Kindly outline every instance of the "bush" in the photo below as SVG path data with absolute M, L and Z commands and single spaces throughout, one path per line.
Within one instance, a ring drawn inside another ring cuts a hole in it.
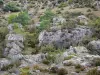
M 30 75 L 30 67 L 24 67 L 20 69 L 20 73 L 22 74 L 19 75 Z
M 100 58 L 95 58 L 93 61 L 93 65 L 96 66 L 100 66 Z
M 100 71 L 97 70 L 97 68 L 92 68 L 94 69 L 89 70 L 86 75 L 100 75 Z
M 89 9 L 88 8 L 87 12 L 91 12 L 93 10 Z
M 43 16 L 40 16 L 40 21 L 49 20 L 50 22 L 53 18 L 54 16 L 54 12 L 53 14 L 51 10 L 46 10 Z
M 56 57 L 56 53 L 54 52 L 50 52 L 52 53 L 48 53 L 48 56 L 47 54 L 46 58 L 43 62 L 43 63 L 48 65 L 49 64 L 54 63 L 56 60 L 55 61 Z
M 17 12 L 21 10 L 20 9 L 17 5 L 17 4 L 13 2 L 8 2 L 10 3 L 6 4 L 4 8 L 2 9 L 7 12 L 9 11 L 13 12 Z
M 65 56 L 64 60 L 69 60 L 74 57 L 74 55 L 70 55 L 66 57 Z
M 65 2 L 61 2 L 59 6 L 57 7 L 62 8 L 67 6 L 67 3 Z
M 42 30 L 48 28 L 49 28 L 50 24 L 50 21 L 48 20 L 44 20 L 42 21 L 41 21 L 39 29 Z
M 3 5 L 4 4 L 3 0 L 0 0 L 0 5 Z
M 58 68 L 57 74 L 60 75 L 64 75 L 68 74 L 68 70 L 64 68 L 60 68 L 59 70 Z
M 84 71 L 85 69 L 85 67 L 84 67 L 79 64 L 75 65 L 76 72 L 79 73 L 80 71 Z
M 26 32 L 25 35 L 25 42 L 24 40 L 25 49 L 23 53 L 27 54 L 31 54 L 29 53 L 34 54 L 38 53 L 38 50 L 40 50 L 38 46 L 37 48 L 38 41 L 38 37 L 39 33 L 37 32 L 29 33 L 31 32 Z
M 30 19 L 30 18 L 27 12 L 21 12 L 17 14 L 11 14 L 8 18 L 8 22 L 11 23 L 19 23 L 23 25 L 27 25 L 29 23 Z
M 100 38 L 100 34 L 99 36 L 100 32 L 100 18 L 99 17 L 95 19 L 90 22 L 90 25 L 95 31 L 94 37 Z
M 50 64 L 50 61 L 46 59 L 44 59 L 42 63 L 47 65 Z
M 75 23 L 76 25 L 76 22 L 72 20 L 68 20 L 65 24 L 64 22 L 61 27 L 63 28 L 61 29 L 69 28 L 67 29 L 72 29 L 76 27 Z
M 53 14 L 50 10 L 46 10 L 46 11 L 43 16 L 40 16 L 40 20 L 41 24 L 40 22 L 40 28 L 39 26 L 40 30 L 42 30 L 50 26 L 50 24 L 54 16 L 54 12 Z
M 45 45 L 47 46 L 42 46 L 40 51 L 42 51 L 44 53 L 50 52 L 54 52 L 56 50 L 53 45 Z

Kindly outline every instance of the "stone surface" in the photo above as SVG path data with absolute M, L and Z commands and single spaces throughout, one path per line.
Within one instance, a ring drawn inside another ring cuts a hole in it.
M 98 40 L 96 41 L 94 40 L 89 43 L 87 48 L 89 49 L 90 53 L 95 54 L 96 54 L 100 55 L 100 40 Z
M 91 37 L 92 33 L 91 29 L 87 28 L 89 27 L 82 26 L 81 27 L 77 27 L 73 29 L 69 32 L 68 29 L 60 30 L 60 29 L 54 32 L 52 31 L 49 32 L 45 31 L 41 32 L 39 36 L 39 43 L 40 47 L 41 45 L 52 44 L 53 44 L 57 47 L 61 48 L 65 47 L 66 48 L 70 47 L 72 45 L 73 46 L 74 44 L 74 46 L 79 44 L 85 37 Z
M 1 59 L 0 60 L 0 70 L 4 67 L 5 67 L 11 64 L 11 61 L 5 58 Z

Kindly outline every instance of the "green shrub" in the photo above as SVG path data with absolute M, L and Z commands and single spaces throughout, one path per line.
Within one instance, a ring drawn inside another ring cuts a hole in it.
M 21 68 L 20 71 L 20 75 L 30 75 L 30 68 L 28 67 L 23 67 L 25 68 Z
M 39 29 L 42 30 L 48 28 L 50 25 L 50 21 L 48 20 L 45 20 L 41 21 Z
M 97 70 L 97 68 L 92 68 L 94 69 L 89 70 L 86 75 L 100 75 L 100 71 Z
M 3 5 L 4 4 L 3 0 L 0 0 L 0 5 Z
M 67 6 L 67 3 L 65 2 L 61 2 L 59 6 L 57 7 L 62 8 Z
M 56 53 L 54 52 L 50 52 L 52 53 L 48 53 L 48 56 L 47 54 L 45 61 L 44 59 L 43 63 L 48 65 L 49 64 L 54 63 L 56 58 Z
M 69 56 L 64 58 L 64 60 L 69 60 L 75 56 L 73 55 L 69 55 Z
M 59 70 L 58 68 L 57 74 L 60 75 L 64 75 L 68 74 L 68 70 L 64 68 L 60 68 Z
M 50 24 L 54 16 L 54 13 L 51 12 L 51 10 L 45 10 L 47 11 L 43 14 L 45 15 L 40 16 L 40 23 L 41 21 L 39 29 L 42 30 L 50 26 Z
M 47 65 L 50 64 L 50 61 L 46 59 L 44 59 L 42 63 Z
M 61 27 L 63 28 L 61 29 L 69 28 L 67 29 L 72 29 L 76 27 L 75 23 L 76 24 L 77 23 L 73 20 L 69 20 L 65 23 L 63 23 Z
M 8 34 L 8 30 L 7 27 L 0 27 L 0 56 L 1 58 L 3 53 L 1 52 L 4 50 L 2 50 L 4 46 L 5 42 L 4 43 L 6 35 Z
M 49 52 L 54 52 L 56 50 L 53 45 L 45 45 L 47 46 L 42 46 L 40 51 L 44 53 Z
M 13 2 L 8 2 L 10 3 L 7 3 L 3 9 L 3 10 L 9 12 L 7 11 L 16 12 L 20 11 L 20 9 L 17 5 L 17 4 Z
M 72 4 L 73 0 L 68 0 L 68 4 Z
M 87 12 L 91 12 L 93 10 L 89 9 L 88 8 Z
M 45 15 L 40 16 L 40 21 L 48 20 L 51 21 L 54 16 L 54 13 L 50 10 L 46 10 L 44 14 Z
M 85 67 L 84 67 L 79 64 L 75 65 L 76 72 L 78 73 L 85 70 Z
M 100 18 L 99 17 L 95 19 L 90 22 L 90 26 L 95 30 L 94 37 L 100 38 L 100 34 L 99 36 L 100 32 Z
M 5 66 L 0 70 L 2 71 L 6 71 L 10 69 L 15 65 L 11 64 L 6 66 Z
M 75 69 L 78 69 L 82 67 L 80 64 L 76 64 L 78 65 L 75 65 Z
M 95 58 L 93 61 L 93 65 L 96 66 L 100 66 L 100 58 Z
M 19 23 L 23 25 L 27 25 L 29 23 L 30 19 L 30 18 L 27 12 L 21 12 L 17 14 L 11 14 L 8 18 L 8 22 L 11 23 Z

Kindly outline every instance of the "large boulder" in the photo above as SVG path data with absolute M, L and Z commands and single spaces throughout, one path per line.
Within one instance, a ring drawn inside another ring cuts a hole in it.
M 89 43 L 87 48 L 89 49 L 90 53 L 96 54 L 100 55 L 100 40 L 94 41 L 96 40 L 92 41 Z
M 11 61 L 7 60 L 9 59 L 3 58 L 1 59 L 0 60 L 0 70 L 4 67 L 5 67 L 11 64 Z
M 54 44 L 56 47 L 63 48 L 63 47 L 67 48 L 71 46 L 72 44 L 72 46 L 75 45 L 73 46 L 77 45 L 82 42 L 82 40 L 86 37 L 91 37 L 92 36 L 92 32 L 90 28 L 84 26 L 81 26 L 77 27 L 73 29 L 70 30 L 66 29 L 61 30 L 61 29 L 56 30 L 55 28 L 55 31 L 53 31 L 54 29 L 50 31 L 49 32 L 45 30 L 46 31 L 41 32 L 39 36 L 39 46 L 44 45 L 50 44 Z
M 42 62 L 46 57 L 46 54 L 45 54 L 39 53 L 41 54 L 31 55 L 24 55 L 22 60 L 21 63 L 20 67 L 24 67 L 28 66 L 32 67 L 32 66 Z

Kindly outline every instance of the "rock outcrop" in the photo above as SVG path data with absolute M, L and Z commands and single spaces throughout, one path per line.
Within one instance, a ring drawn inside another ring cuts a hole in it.
M 87 48 L 89 49 L 90 53 L 95 54 L 96 54 L 100 55 L 100 40 L 94 41 L 96 40 L 92 41 L 89 43 Z
M 42 45 L 50 44 L 54 44 L 56 47 L 63 48 L 63 47 L 66 48 L 70 47 L 72 44 L 72 46 L 75 45 L 79 45 L 77 44 L 81 43 L 82 40 L 86 37 L 91 37 L 92 36 L 92 32 L 90 28 L 83 26 L 79 27 L 77 27 L 71 30 L 65 29 L 61 30 L 61 29 L 58 30 L 54 29 L 57 31 L 53 31 L 51 30 L 50 32 L 46 31 L 41 32 L 39 36 L 39 43 L 40 47 Z
M 85 67 L 91 67 L 92 65 L 93 62 L 94 64 L 94 60 L 98 58 L 100 59 L 100 56 L 98 55 L 93 55 L 89 54 L 88 49 L 87 49 L 84 47 L 74 47 L 76 51 L 76 55 L 74 52 L 74 55 L 69 53 L 70 51 L 70 50 L 63 53 L 65 53 L 69 54 L 65 57 L 74 56 L 68 60 L 64 60 L 63 63 L 64 65 L 75 64 L 73 65 L 79 64 Z

